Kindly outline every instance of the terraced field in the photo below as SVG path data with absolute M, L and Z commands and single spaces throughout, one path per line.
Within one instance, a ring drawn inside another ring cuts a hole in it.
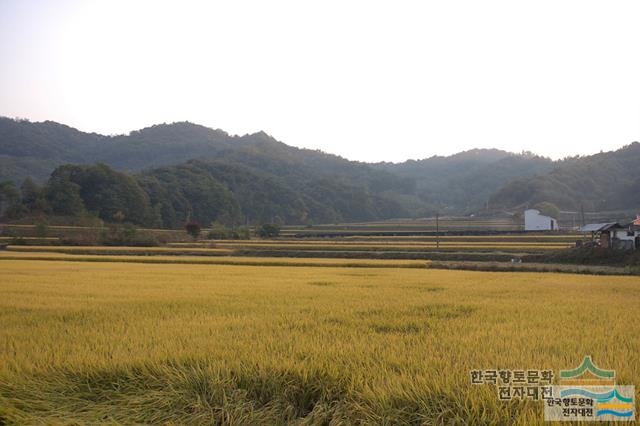
M 315 225 L 306 227 L 294 226 L 284 226 L 283 231 L 283 236 L 303 236 L 307 235 L 340 233 L 349 234 L 378 233 L 394 233 L 399 235 L 408 233 L 442 231 L 518 231 L 523 229 L 523 224 L 510 218 L 486 218 L 464 217 L 444 217 L 437 220 L 433 218 L 410 220 L 401 220 L 374 222 L 342 224 L 326 225 Z
M 288 259 L 358 259 L 362 264 L 366 259 L 385 260 L 445 261 L 456 262 L 455 267 L 460 267 L 460 262 L 504 262 L 508 264 L 526 258 L 560 251 L 574 246 L 576 240 L 583 236 L 574 234 L 526 234 L 471 235 L 448 235 L 372 236 L 361 235 L 326 238 L 293 237 L 281 237 L 276 239 L 228 240 L 213 240 L 184 238 L 179 242 L 167 242 L 161 246 L 139 247 L 123 246 L 61 245 L 62 240 L 39 240 L 34 237 L 26 237 L 17 244 L 12 240 L 7 240 L 8 245 L 3 248 L 9 253 L 43 253 L 37 258 L 45 258 L 50 253 L 62 253 L 71 255 L 100 256 L 135 256 L 156 257 L 144 261 L 157 263 L 169 261 L 158 256 L 181 256 L 180 263 L 239 263 L 237 259 L 216 260 L 196 259 L 186 259 L 186 257 L 240 257 L 247 258 L 244 263 L 254 264 L 252 258 L 266 259 L 263 263 L 280 263 Z M 506 266 L 498 266 L 499 271 Z

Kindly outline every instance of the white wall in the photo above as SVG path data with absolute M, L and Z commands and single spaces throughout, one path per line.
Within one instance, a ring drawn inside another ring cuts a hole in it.
M 637 235 L 639 235 L 638 231 L 633 233 L 635 234 L 631 236 L 627 235 L 627 230 L 616 230 L 614 236 L 614 237 L 619 239 L 622 240 L 629 240 L 633 241 Z
M 558 225 L 556 220 L 548 216 L 541 215 L 539 211 L 535 209 L 529 209 L 524 212 L 525 220 L 525 230 L 558 230 Z
M 637 246 L 635 241 L 636 237 L 640 236 L 640 231 L 634 231 L 632 235 L 627 235 L 628 231 L 627 229 L 621 230 L 617 230 L 613 231 L 613 249 L 623 249 L 627 250 L 636 249 L 640 249 L 640 246 Z

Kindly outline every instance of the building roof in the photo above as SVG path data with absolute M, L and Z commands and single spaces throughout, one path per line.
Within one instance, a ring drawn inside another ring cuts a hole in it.
M 579 232 L 597 232 L 607 230 L 614 228 L 622 228 L 622 227 L 619 223 L 613 222 L 611 223 L 602 223 L 588 224 L 584 226 L 579 229 Z
M 545 218 L 556 220 L 556 219 L 550 216 L 544 215 L 538 210 L 536 209 L 529 209 L 525 210 L 525 218 L 526 220 L 527 213 L 533 213 L 540 217 Z
M 635 224 L 635 220 L 634 222 L 630 222 L 632 223 L 622 225 L 622 227 L 631 231 L 640 231 L 640 225 Z

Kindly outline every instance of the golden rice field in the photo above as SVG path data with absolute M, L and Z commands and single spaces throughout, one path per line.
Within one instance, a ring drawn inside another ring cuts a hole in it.
M 569 274 L 503 273 L 397 268 L 304 267 L 111 263 L 3 259 L 0 264 L 0 424 L 276 424 L 504 424 L 542 424 L 542 402 L 525 401 L 499 402 L 494 387 L 470 385 L 469 369 L 565 369 L 576 367 L 587 354 L 601 367 L 615 369 L 619 383 L 640 385 L 640 278 L 634 277 L 586 276 Z
M 306 235 L 329 234 L 335 233 L 344 235 L 353 234 L 389 232 L 396 234 L 422 232 L 430 232 L 438 230 L 443 231 L 447 230 L 452 231 L 489 230 L 496 231 L 518 231 L 523 229 L 523 223 L 517 223 L 509 219 L 488 219 L 482 220 L 466 217 L 468 218 L 461 218 L 441 219 L 437 224 L 435 219 L 402 221 L 393 221 L 358 223 L 314 225 L 312 227 L 290 226 L 285 226 L 282 228 L 281 235 L 293 236 L 296 235 Z
M 215 243 L 215 248 L 242 248 L 246 247 L 253 248 L 307 249 L 323 250 L 338 249 L 357 249 L 364 250 L 389 249 L 406 250 L 444 248 L 469 249 L 518 249 L 522 248 L 543 249 L 558 249 L 572 247 L 574 244 L 559 242 L 538 242 L 534 243 L 518 242 L 471 242 L 467 241 L 457 242 L 448 242 L 408 243 L 397 244 L 397 243 L 382 242 L 369 244 L 365 244 L 349 242 L 335 242 L 331 243 L 311 242 L 298 242 L 294 243 L 275 241 L 271 242 L 265 241 L 259 241 L 255 242 L 249 241 L 247 242 L 241 242 Z
M 6 249 L 7 251 L 26 252 L 52 252 L 78 254 L 97 254 L 101 255 L 112 254 L 140 254 L 159 255 L 181 251 L 186 254 L 200 254 L 219 255 L 230 254 L 231 250 L 223 248 L 204 248 L 192 247 L 179 250 L 169 247 L 138 247 L 124 246 L 120 247 L 116 246 L 63 246 L 47 245 L 43 246 L 33 245 L 9 245 Z
M 13 260 L 77 261 L 88 262 L 114 262 L 160 264 L 189 264 L 222 265 L 269 266 L 301 267 L 308 266 L 335 267 L 365 267 L 388 268 L 426 268 L 430 262 L 425 260 L 377 259 L 292 258 L 233 256 L 218 256 L 214 257 L 179 255 L 181 256 L 161 255 L 146 256 L 122 254 L 114 255 L 105 254 L 89 255 L 58 252 L 8 251 L 0 252 L 0 261 Z
M 369 242 L 342 240 L 329 241 L 311 240 L 236 240 L 206 241 L 198 243 L 169 243 L 168 246 L 179 247 L 202 245 L 208 245 L 212 247 L 274 246 L 289 247 L 329 247 L 386 248 L 390 247 L 397 248 L 405 248 L 424 247 L 433 248 L 438 244 L 442 246 L 471 247 L 479 247 L 486 246 L 490 247 L 533 246 L 559 246 L 566 247 L 575 245 L 575 240 L 571 242 L 565 241 L 548 240 L 544 241 L 512 241 L 508 240 L 494 241 L 454 240 L 444 240 L 436 241 L 435 239 L 427 241 L 409 241 L 377 240 Z
M 197 244 L 184 244 L 161 247 L 102 246 L 97 245 L 93 246 L 34 245 L 7 245 L 7 251 L 33 252 L 60 252 L 82 254 L 91 253 L 106 254 L 111 253 L 116 254 L 139 253 L 143 254 L 190 253 L 206 254 L 219 253 L 231 253 L 235 250 L 242 249 L 270 249 L 293 250 L 366 250 L 370 251 L 381 250 L 407 250 L 436 249 L 436 244 L 409 245 L 381 244 L 362 245 L 358 244 L 293 244 L 277 242 L 238 242 L 234 243 L 215 243 L 203 245 Z M 544 243 L 536 244 L 441 244 L 440 248 L 455 248 L 459 250 L 470 250 L 486 248 L 499 249 L 539 248 L 544 249 L 566 248 L 567 244 L 548 244 Z
M 581 237 L 581 234 L 548 234 L 540 233 L 538 234 L 510 234 L 488 235 L 444 235 L 438 236 L 426 235 L 404 235 L 382 236 L 363 235 L 355 236 L 346 236 L 342 237 L 345 241 L 362 240 L 378 240 L 401 241 L 414 241 L 418 240 L 431 241 L 438 239 L 441 241 L 451 240 L 490 241 L 507 241 L 512 240 L 523 241 L 552 241 L 556 240 L 563 241 L 572 242 Z
M 433 257 L 433 252 L 450 253 L 469 253 L 493 255 L 519 256 L 529 253 L 539 253 L 565 249 L 572 246 L 568 243 L 551 241 L 539 242 L 478 242 L 470 241 L 434 243 L 425 243 L 405 242 L 399 243 L 379 242 L 368 244 L 339 241 L 328 242 L 314 241 L 272 241 L 266 240 L 252 241 L 233 241 L 175 244 L 171 244 L 161 247 L 75 246 L 53 245 L 9 245 L 3 252 L 16 253 L 61 253 L 79 255 L 115 255 L 122 256 L 129 255 L 160 256 L 165 255 L 213 257 L 230 256 L 253 256 L 276 255 L 294 257 L 308 257 L 314 254 L 324 257 L 353 257 L 352 253 L 359 253 L 367 257 L 375 257 L 375 255 L 385 255 L 396 258 L 398 254 L 408 257 Z

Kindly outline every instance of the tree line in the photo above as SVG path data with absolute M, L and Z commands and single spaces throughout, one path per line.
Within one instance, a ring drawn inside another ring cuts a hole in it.
M 11 181 L 0 182 L 0 215 L 9 220 L 16 220 L 30 216 L 94 217 L 108 223 L 129 223 L 145 227 L 179 228 L 192 221 L 206 226 L 217 223 L 233 230 L 243 225 L 294 223 L 299 224 L 326 223 L 341 221 L 370 220 L 404 214 L 392 201 L 371 193 L 365 188 L 352 185 L 338 179 L 322 179 L 307 183 L 302 190 L 293 189 L 283 180 L 241 166 L 195 160 L 180 165 L 163 167 L 136 174 L 116 171 L 104 164 L 86 165 L 66 165 L 57 167 L 44 184 L 40 185 L 30 178 L 25 179 L 19 187 Z

